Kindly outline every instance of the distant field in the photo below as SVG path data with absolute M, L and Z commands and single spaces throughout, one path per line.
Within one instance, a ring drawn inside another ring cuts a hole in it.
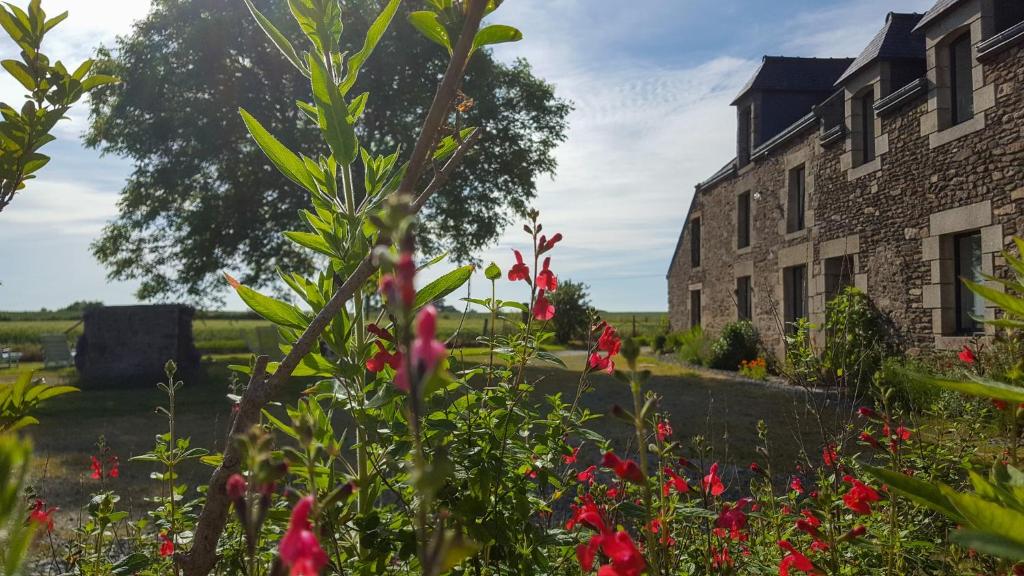
M 75 319 L 26 319 L 27 313 L 0 313 L 0 347 L 10 347 L 23 353 L 26 360 L 39 360 L 41 352 L 38 344 L 40 335 L 66 333 L 72 345 L 82 332 L 83 326 Z M 226 353 L 245 352 L 253 330 L 270 323 L 259 319 L 226 319 L 222 318 L 206 319 L 200 318 L 193 321 L 193 333 L 197 348 L 204 353 Z M 471 344 L 485 332 L 489 318 L 487 314 L 473 312 L 464 314 L 452 311 L 440 314 L 439 333 L 446 338 L 456 335 L 458 343 Z M 668 316 L 664 313 L 650 312 L 622 313 L 604 313 L 605 319 L 617 327 L 622 334 L 651 337 L 666 330 Z M 496 330 L 501 333 L 512 329 L 500 320 Z

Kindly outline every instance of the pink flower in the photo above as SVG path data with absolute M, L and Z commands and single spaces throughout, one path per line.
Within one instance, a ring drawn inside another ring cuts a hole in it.
M 410 252 L 404 252 L 400 255 L 393 274 L 386 274 L 380 277 L 380 292 L 394 305 L 398 299 L 407 309 L 415 303 L 415 289 L 414 278 L 417 268 Z
M 290 568 L 290 576 L 316 576 L 328 562 L 327 556 L 321 547 L 310 523 L 309 516 L 314 504 L 313 496 L 306 496 L 299 501 L 292 512 L 287 531 L 279 543 L 279 555 L 285 566 Z
M 711 465 L 708 474 L 703 477 L 702 484 L 702 489 L 707 492 L 716 497 L 721 495 L 725 490 L 724 484 L 718 474 L 719 466 L 717 462 Z
M 432 373 L 445 355 L 446 350 L 444 344 L 434 339 L 436 334 L 437 324 L 437 311 L 431 304 L 421 310 L 417 317 L 417 336 L 412 345 L 411 352 L 411 362 L 417 381 Z M 402 362 L 395 377 L 395 386 L 405 392 L 410 392 L 411 383 L 406 371 L 406 364 Z
M 519 250 L 514 250 L 516 262 L 508 272 L 508 280 L 514 282 L 519 280 L 523 280 L 530 284 L 530 276 L 529 267 L 524 262 L 522 254 Z
M 961 361 L 966 364 L 971 365 L 975 363 L 977 359 L 974 352 L 971 348 L 966 345 L 964 345 L 958 356 Z
M 618 335 L 616 330 L 610 325 L 604 324 L 602 332 L 598 339 L 597 348 L 599 350 L 607 352 L 609 357 L 613 356 L 619 353 L 621 346 L 621 339 Z
M 550 269 L 550 257 L 546 257 L 543 263 L 543 269 L 537 274 L 536 284 L 539 289 L 553 292 L 557 290 L 558 283 L 557 278 Z
M 236 502 L 245 497 L 247 489 L 247 485 L 246 481 L 242 475 L 235 473 L 228 480 L 226 484 L 226 491 L 229 499 Z
M 538 293 L 532 310 L 533 316 L 536 320 L 545 321 L 551 320 L 555 314 L 555 307 L 545 296 L 545 290 L 541 289 Z

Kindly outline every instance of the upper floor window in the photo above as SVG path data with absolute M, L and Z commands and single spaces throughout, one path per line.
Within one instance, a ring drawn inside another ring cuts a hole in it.
M 973 65 L 971 35 L 968 31 L 948 45 L 949 65 L 950 112 L 950 125 L 956 125 L 971 119 L 974 115 L 973 86 L 973 78 L 972 71 Z
M 860 163 L 864 164 L 872 161 L 876 158 L 875 139 L 876 135 L 875 130 L 874 93 L 872 86 L 858 99 L 860 125 L 859 130 L 861 148 Z
M 691 264 L 692 268 L 699 268 L 701 264 L 701 220 L 697 218 L 690 221 L 690 232 Z
M 740 194 L 737 198 L 737 248 L 742 249 L 750 246 L 751 232 L 751 196 L 749 191 Z
M 738 112 L 738 133 L 737 137 L 738 157 L 738 161 L 741 166 L 748 164 L 750 159 L 750 155 L 753 149 L 753 108 L 751 104 L 740 108 Z
M 789 174 L 786 229 L 787 233 L 793 233 L 804 229 L 806 225 L 805 217 L 806 211 L 806 174 L 805 165 L 790 169 Z

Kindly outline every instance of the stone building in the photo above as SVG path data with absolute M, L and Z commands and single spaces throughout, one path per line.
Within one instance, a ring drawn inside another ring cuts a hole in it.
M 991 317 L 993 310 L 958 283 L 960 277 L 975 279 L 1005 267 L 999 252 L 1011 245 L 1013 235 L 1024 235 L 1024 0 L 941 0 L 924 15 L 889 13 L 875 38 L 856 59 L 767 58 L 734 102 L 738 117 L 737 156 L 696 188 L 667 276 L 671 326 L 678 331 L 699 323 L 712 332 L 737 319 L 751 319 L 770 348 L 782 352 L 783 327 L 801 316 L 820 324 L 827 301 L 845 285 L 857 285 L 894 319 L 912 347 L 950 349 L 992 329 L 973 320 L 972 314 Z
M 84 332 L 77 342 L 75 360 L 81 381 L 87 387 L 124 387 L 149 388 L 165 380 L 164 367 L 167 360 L 174 360 L 178 367 L 177 379 L 193 382 L 199 371 L 200 357 L 193 343 L 192 321 L 194 312 L 190 307 L 180 305 L 138 305 L 101 307 L 89 310 L 84 315 Z

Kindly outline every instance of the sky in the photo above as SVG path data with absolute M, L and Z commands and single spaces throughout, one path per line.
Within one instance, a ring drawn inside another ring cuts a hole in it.
M 735 155 L 735 110 L 728 105 L 765 55 L 855 57 L 883 24 L 887 11 L 924 12 L 934 0 L 633 0 L 507 0 L 492 20 L 521 28 L 524 41 L 494 48 L 498 59 L 527 58 L 538 76 L 554 84 L 558 95 L 574 102 L 567 141 L 555 152 L 560 167 L 554 176 L 540 178 L 536 205 L 547 232 L 561 231 L 566 238 L 552 254 L 552 268 L 560 278 L 588 284 L 592 304 L 606 311 L 659 311 L 667 309 L 666 273 L 696 183 L 706 179 Z M 117 213 L 117 197 L 132 166 L 130 161 L 85 148 L 80 137 L 87 124 L 86 106 L 80 105 L 56 131 L 58 140 L 42 150 L 54 158 L 0 216 L 0 310 L 56 309 L 76 300 L 98 300 L 108 304 L 134 304 L 135 283 L 107 281 L 105 269 L 90 254 L 90 244 Z M 43 0 L 49 15 L 70 9 L 69 19 L 56 28 L 44 52 L 76 65 L 101 44 L 109 44 L 148 12 L 149 0 Z M 527 240 L 519 225 L 510 227 L 494 247 L 480 254 L 482 261 L 509 267 L 513 248 L 525 249 Z M 23 97 L 17 83 L 0 73 L 0 101 L 19 104 Z M 524 286 L 499 286 L 499 297 L 524 300 Z M 0 59 L 17 57 L 13 42 L 0 37 Z M 242 309 L 244 305 L 226 290 L 225 308 Z M 470 286 L 486 286 L 481 273 Z M 423 278 L 445 271 L 444 262 Z

